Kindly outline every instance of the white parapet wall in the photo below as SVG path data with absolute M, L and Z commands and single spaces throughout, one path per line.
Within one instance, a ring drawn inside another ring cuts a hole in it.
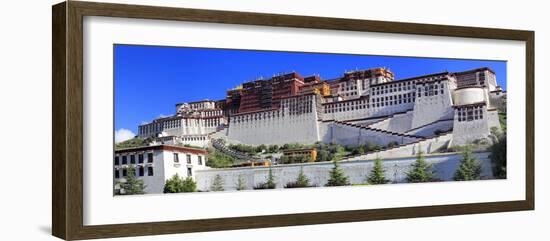
M 329 173 L 334 165 L 332 162 L 319 162 L 317 163 L 310 163 L 283 165 L 268 167 L 252 167 L 198 170 L 195 172 L 198 189 L 202 191 L 208 191 L 210 188 L 216 175 L 220 175 L 224 183 L 223 186 L 225 190 L 236 190 L 237 183 L 239 178 L 243 179 L 247 189 L 252 189 L 259 184 L 266 182 L 270 168 L 275 178 L 276 188 L 283 188 L 287 183 L 295 181 L 301 169 L 310 180 L 311 184 L 319 187 L 324 186 L 329 178 Z M 425 155 L 426 161 L 432 165 L 438 179 L 442 181 L 451 181 L 462 159 L 461 153 L 448 153 L 442 154 Z M 401 158 L 383 159 L 383 165 L 386 171 L 386 178 L 395 183 L 402 183 L 406 182 L 406 174 L 410 169 L 411 164 L 415 162 L 416 156 Z M 354 161 L 340 161 L 340 166 L 344 172 L 349 178 L 350 184 L 364 184 L 366 175 L 372 170 L 374 164 L 373 160 L 356 160 Z M 482 179 L 489 179 L 493 178 L 492 170 L 488 152 L 473 153 L 480 162 L 482 166 Z
M 437 134 L 437 131 L 446 132 L 447 132 L 453 129 L 453 124 L 454 120 L 453 119 L 449 119 L 447 120 L 441 120 L 412 129 L 406 131 L 404 134 L 419 136 L 429 137 Z
M 380 158 L 396 158 L 417 155 L 420 151 L 424 153 L 431 153 L 436 151 L 440 149 L 446 149 L 452 139 L 452 134 L 450 133 L 441 135 L 407 144 L 396 146 L 392 148 L 375 152 L 368 153 L 366 154 L 348 158 L 347 160 L 360 160 Z
M 391 132 L 364 127 L 349 123 L 335 122 L 323 122 L 320 130 L 322 142 L 327 143 L 335 143 L 343 145 L 356 146 L 370 143 L 385 146 L 392 142 L 395 142 L 399 144 L 407 144 L 421 139 L 415 137 Z

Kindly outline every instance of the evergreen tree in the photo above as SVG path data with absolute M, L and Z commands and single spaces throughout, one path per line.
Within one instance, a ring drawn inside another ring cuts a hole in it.
M 274 189 L 276 188 L 276 184 L 274 174 L 273 176 L 272 170 L 273 169 L 269 168 L 268 178 L 267 178 L 266 182 L 262 183 L 260 183 L 253 189 Z
M 245 190 L 246 188 L 246 181 L 242 175 L 239 175 L 238 178 L 236 185 L 236 190 L 240 191 L 241 190 Z
M 223 184 L 224 186 L 224 182 L 222 177 L 218 174 L 217 174 L 214 179 L 212 184 L 210 188 L 211 191 L 224 191 Z
M 479 180 L 481 177 L 481 165 L 478 160 L 476 160 L 472 153 L 470 146 L 466 146 L 462 152 L 463 158 L 461 161 L 460 165 L 456 171 L 454 175 L 454 181 L 460 181 Z
M 121 186 L 121 190 L 120 194 L 123 195 L 127 195 L 142 194 L 146 193 L 144 191 L 145 187 L 143 180 L 138 179 L 135 175 L 135 167 L 131 164 L 127 170 L 127 175 L 124 182 L 119 182 L 120 188 Z
M 376 158 L 374 162 L 374 166 L 369 175 L 367 178 L 367 183 L 372 184 L 385 184 L 389 182 L 390 181 L 385 178 L 385 170 L 382 164 L 382 162 L 380 158 Z
M 296 184 L 300 186 L 305 187 L 310 186 L 310 182 L 309 178 L 305 175 L 303 171 L 303 167 L 301 167 L 300 170 L 299 174 L 296 181 Z
M 489 156 L 492 162 L 492 167 L 495 177 L 502 179 L 506 178 L 507 154 L 507 139 L 506 135 L 504 135 L 499 138 L 497 142 L 496 142 L 489 148 L 491 152 Z
M 269 189 L 274 189 L 276 186 L 274 175 L 273 176 L 272 170 L 273 169 L 269 168 L 268 178 L 266 184 Z
M 329 174 L 330 176 L 326 186 L 339 186 L 350 185 L 348 178 L 340 167 L 337 161 L 333 161 L 334 165 L 332 169 Z
M 407 174 L 407 181 L 412 183 L 427 182 L 433 181 L 435 176 L 431 165 L 426 162 L 422 152 L 420 151 L 419 150 L 416 161 L 411 166 L 412 170 L 410 170 Z
M 307 187 L 311 187 L 309 178 L 305 175 L 303 171 L 303 167 L 301 167 L 297 178 L 295 182 L 286 183 L 285 188 L 294 188 Z

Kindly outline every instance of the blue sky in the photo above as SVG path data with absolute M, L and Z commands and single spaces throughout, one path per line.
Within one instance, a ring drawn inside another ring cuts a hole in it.
M 262 77 L 267 79 L 278 73 L 297 71 L 303 76 L 318 74 L 324 79 L 330 79 L 342 76 L 346 70 L 365 69 L 373 67 L 388 67 L 395 75 L 396 80 L 444 71 L 456 72 L 481 67 L 489 67 L 495 71 L 497 76 L 497 83 L 506 89 L 506 62 L 501 61 L 470 60 L 359 55 L 262 51 L 174 47 L 115 45 L 114 69 L 115 93 L 115 130 L 126 129 L 137 134 L 137 126 L 143 122 L 148 122 L 162 115 L 169 115 L 175 112 L 175 103 L 207 99 L 216 100 L 225 98 L 225 91 L 245 82 Z

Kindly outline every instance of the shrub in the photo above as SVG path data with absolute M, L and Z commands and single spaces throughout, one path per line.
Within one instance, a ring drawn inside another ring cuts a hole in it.
M 178 174 L 176 174 L 166 181 L 164 188 L 164 193 L 172 193 L 191 192 L 195 192 L 196 190 L 196 183 L 191 177 L 187 177 L 186 179 L 181 178 Z

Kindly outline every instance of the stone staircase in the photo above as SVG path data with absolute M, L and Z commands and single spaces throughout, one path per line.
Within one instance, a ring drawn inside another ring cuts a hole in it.
M 211 144 L 214 149 L 232 157 L 241 160 L 248 160 L 252 159 L 252 157 L 246 153 L 239 152 L 231 149 L 226 145 L 225 146 L 225 141 L 222 139 L 211 139 Z

